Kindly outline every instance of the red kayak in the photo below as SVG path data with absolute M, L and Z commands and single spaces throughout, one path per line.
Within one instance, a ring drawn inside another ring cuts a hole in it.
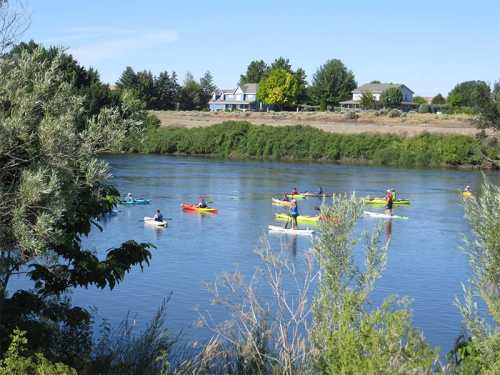
M 206 208 L 201 208 L 194 204 L 182 203 L 184 204 L 181 204 L 182 209 L 188 211 L 192 211 L 206 213 L 217 213 L 219 209 L 215 208 L 208 207 Z

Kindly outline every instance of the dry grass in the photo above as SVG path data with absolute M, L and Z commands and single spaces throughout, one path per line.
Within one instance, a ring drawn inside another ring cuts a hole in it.
M 275 126 L 300 125 L 307 125 L 331 132 L 348 134 L 361 133 L 386 133 L 414 135 L 424 132 L 447 134 L 475 135 L 478 131 L 471 122 L 471 117 L 466 115 L 445 115 L 410 113 L 406 117 L 396 118 L 391 118 L 387 116 L 377 116 L 372 112 L 362 112 L 358 120 L 347 120 L 342 113 L 318 112 L 214 112 L 152 111 L 160 120 L 162 126 L 179 127 L 187 127 L 187 128 L 208 126 L 225 121 L 247 121 L 253 124 L 263 124 Z

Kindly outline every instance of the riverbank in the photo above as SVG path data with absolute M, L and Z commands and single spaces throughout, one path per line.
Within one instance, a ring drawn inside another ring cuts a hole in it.
M 206 127 L 226 121 L 246 121 L 255 125 L 265 124 L 271 126 L 288 126 L 297 125 L 310 126 L 324 131 L 342 134 L 358 134 L 362 133 L 391 134 L 414 136 L 425 132 L 435 134 L 447 134 L 475 136 L 479 131 L 472 122 L 472 117 L 464 114 L 448 115 L 409 113 L 402 117 L 390 117 L 386 115 L 376 115 L 375 111 L 359 112 L 359 119 L 348 119 L 345 114 L 332 112 L 209 112 L 187 111 L 152 111 L 160 121 L 162 127 L 179 127 L 183 128 Z
M 328 132 L 308 126 L 280 126 L 254 125 L 248 122 L 227 121 L 220 124 L 198 128 L 162 127 L 148 131 L 145 141 L 134 150 L 138 152 L 209 156 L 237 159 L 344 162 L 364 164 L 410 167 L 494 168 L 500 164 L 497 159 L 500 152 L 500 143 L 494 139 L 482 140 L 465 135 L 421 133 L 415 136 L 407 136 L 391 134 L 341 134 Z

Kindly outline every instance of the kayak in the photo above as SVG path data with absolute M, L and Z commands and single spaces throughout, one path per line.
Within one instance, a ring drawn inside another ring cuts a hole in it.
M 367 204 L 380 205 L 384 205 L 386 204 L 386 200 L 383 198 L 364 198 L 364 203 Z M 393 201 L 393 205 L 410 205 L 410 201 L 407 199 L 397 199 Z
M 364 216 L 376 218 L 396 219 L 401 219 L 405 220 L 409 219 L 408 217 L 404 216 L 393 215 L 389 215 L 381 213 L 372 212 L 368 211 L 365 211 L 363 212 Z
M 182 204 L 181 205 L 182 209 L 187 211 L 191 211 L 203 213 L 217 213 L 219 209 L 215 208 L 208 207 L 206 208 L 200 208 L 193 204 L 184 203 Z
M 306 197 L 318 197 L 333 196 L 333 193 L 325 193 L 309 192 L 305 192 L 302 194 Z
M 151 200 L 149 199 L 135 199 L 131 201 L 121 201 L 122 204 L 127 205 L 145 205 L 150 204 Z
M 290 234 L 305 235 L 312 235 L 314 232 L 314 230 L 306 229 L 298 229 L 284 228 L 279 226 L 269 225 L 268 228 L 270 232 L 277 232 Z
M 291 202 L 280 199 L 272 198 L 272 203 L 273 205 L 284 206 L 290 206 L 290 203 Z
M 298 193 L 300 194 L 287 194 L 288 199 L 289 198 L 296 199 L 304 199 L 307 197 L 302 193 Z
M 319 220 L 319 216 L 314 216 L 300 215 L 296 218 L 298 223 L 311 224 L 317 224 Z M 287 221 L 291 220 L 290 216 L 288 214 L 284 213 L 276 213 L 275 215 L 275 219 L 281 221 Z
M 162 221 L 157 221 L 152 217 L 146 217 L 148 216 L 144 217 L 144 223 L 158 227 L 163 227 L 163 228 L 168 226 L 168 222 L 164 220 Z
M 465 191 L 462 193 L 464 198 L 468 198 L 473 197 L 473 193 L 468 191 Z

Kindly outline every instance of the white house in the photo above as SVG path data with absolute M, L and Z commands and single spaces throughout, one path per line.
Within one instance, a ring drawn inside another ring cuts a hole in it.
M 213 94 L 212 98 L 209 102 L 209 107 L 210 111 L 239 110 L 245 111 L 248 110 L 258 111 L 263 109 L 263 105 L 258 101 L 256 96 L 258 88 L 258 83 L 249 83 L 239 86 L 234 89 L 223 89 Z
M 413 96 L 414 92 L 405 85 L 404 84 L 390 83 L 368 83 L 363 85 L 352 91 L 352 100 L 344 101 L 340 102 L 341 108 L 361 108 L 361 98 L 364 92 L 371 92 L 376 101 L 380 101 L 381 94 L 387 89 L 393 87 L 399 88 L 401 91 L 403 96 L 403 100 L 401 104 L 402 109 L 412 109 L 415 105 L 413 102 Z

